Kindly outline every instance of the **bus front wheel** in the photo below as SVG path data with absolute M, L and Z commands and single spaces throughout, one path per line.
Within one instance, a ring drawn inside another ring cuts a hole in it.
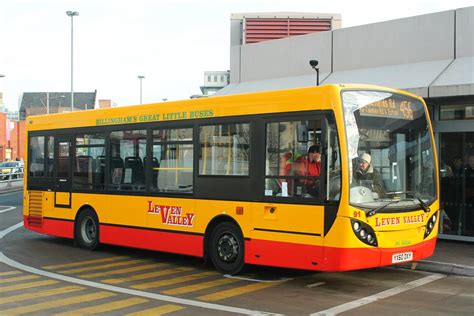
M 213 264 L 218 271 L 225 274 L 237 274 L 242 271 L 244 264 L 244 242 L 242 234 L 237 226 L 230 222 L 222 222 L 213 229 L 210 239 L 210 249 L 209 247 L 210 258 Z
M 95 212 L 90 209 L 86 209 L 78 215 L 76 222 L 75 233 L 75 239 L 77 243 L 81 248 L 86 249 L 93 250 L 98 247 L 99 241 L 99 223 L 98 218 Z

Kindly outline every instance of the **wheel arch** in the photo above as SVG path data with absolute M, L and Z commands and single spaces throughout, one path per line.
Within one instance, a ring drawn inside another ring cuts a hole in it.
M 85 204 L 81 206 L 76 213 L 74 220 L 74 223 L 78 222 L 77 221 L 78 216 L 83 212 L 88 209 L 94 212 L 97 217 L 98 221 L 99 219 L 99 225 L 100 223 L 100 219 L 97 213 L 97 212 L 94 207 L 89 204 Z

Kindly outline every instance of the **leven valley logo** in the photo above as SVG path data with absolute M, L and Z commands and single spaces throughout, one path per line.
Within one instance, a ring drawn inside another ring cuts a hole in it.
M 377 227 L 390 226 L 394 226 L 402 224 L 400 223 L 407 224 L 412 224 L 423 223 L 425 218 L 425 214 L 422 214 L 418 215 L 413 215 L 400 217 L 400 216 L 395 217 L 381 218 L 375 218 L 375 226 Z
M 195 215 L 194 213 L 187 213 L 183 214 L 183 210 L 181 206 L 176 206 L 154 205 L 152 201 L 148 201 L 148 214 L 161 215 L 161 219 L 163 224 L 167 225 L 178 226 L 191 227 L 193 226 L 193 222 Z

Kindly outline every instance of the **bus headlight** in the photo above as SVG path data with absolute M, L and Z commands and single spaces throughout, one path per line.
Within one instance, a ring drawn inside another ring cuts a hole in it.
M 430 235 L 431 231 L 432 231 L 436 224 L 437 217 L 438 211 L 437 211 L 430 217 L 426 225 L 425 230 L 424 238 L 425 238 Z
M 351 225 L 354 233 L 360 241 L 361 241 L 366 244 L 373 246 L 377 246 L 377 241 L 375 233 L 373 229 L 368 225 L 362 222 L 358 221 L 354 219 L 351 219 Z

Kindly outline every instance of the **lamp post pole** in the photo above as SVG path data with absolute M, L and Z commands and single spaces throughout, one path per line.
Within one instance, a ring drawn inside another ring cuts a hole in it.
M 75 11 L 68 11 L 66 12 L 67 16 L 71 17 L 71 112 L 75 111 L 74 110 L 74 100 L 73 81 L 73 20 L 74 16 L 78 16 L 79 14 L 79 12 Z
M 312 68 L 316 71 L 316 85 L 319 86 L 319 67 L 317 67 L 319 63 L 318 60 L 310 60 L 309 63 Z
M 139 75 L 138 78 L 140 81 L 140 104 L 142 104 L 142 79 L 143 79 L 146 77 L 142 75 Z

